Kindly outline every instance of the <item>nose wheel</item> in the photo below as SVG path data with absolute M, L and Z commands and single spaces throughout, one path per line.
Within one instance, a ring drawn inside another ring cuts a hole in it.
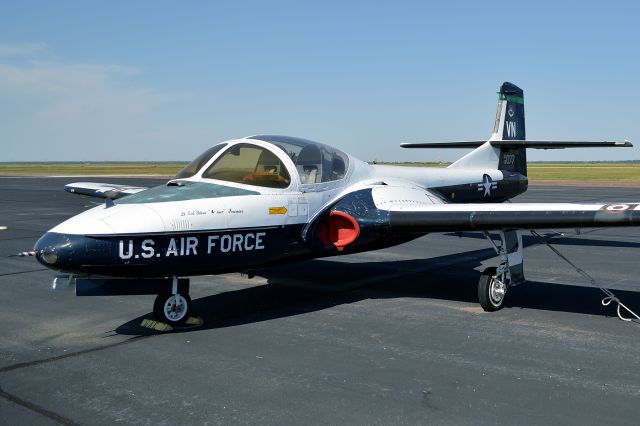
M 508 286 L 507 278 L 505 273 L 497 275 L 497 268 L 493 267 L 489 267 L 484 270 L 481 275 L 478 286 L 478 296 L 481 307 L 486 311 L 490 312 L 499 310 L 503 307 Z
M 157 320 L 172 325 L 180 325 L 185 323 L 189 317 L 192 303 L 189 295 L 184 295 L 177 293 L 175 294 L 161 294 L 156 297 L 154 304 L 154 314 Z

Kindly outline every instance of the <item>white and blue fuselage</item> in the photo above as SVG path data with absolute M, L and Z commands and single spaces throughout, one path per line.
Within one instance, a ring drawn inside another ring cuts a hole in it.
M 388 237 L 378 223 L 377 237 L 351 245 L 348 250 L 335 250 L 330 237 L 322 243 L 310 234 L 310 227 L 339 200 L 360 190 L 370 190 L 373 204 L 366 209 L 389 209 L 394 204 L 428 205 L 461 200 L 495 201 L 516 194 L 498 190 L 498 182 L 504 180 L 504 173 L 495 169 L 459 170 L 440 168 L 433 169 L 370 165 L 328 146 L 300 139 L 274 136 L 257 136 L 224 142 L 210 157 L 200 160 L 190 175 L 172 180 L 166 185 L 135 193 L 86 211 L 54 227 L 38 241 L 35 248 L 40 262 L 65 272 L 114 276 L 160 276 L 205 274 L 254 268 L 297 258 L 316 257 L 387 246 L 406 241 L 408 237 Z M 328 229 L 321 232 L 347 233 L 345 230 Z M 366 228 L 366 224 L 357 224 L 358 228 Z

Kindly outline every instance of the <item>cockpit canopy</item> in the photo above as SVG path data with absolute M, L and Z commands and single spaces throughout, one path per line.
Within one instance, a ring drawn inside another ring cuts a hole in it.
M 268 142 L 273 144 L 287 153 L 295 165 L 302 184 L 310 184 L 328 182 L 343 179 L 346 174 L 349 165 L 348 156 L 344 153 L 336 149 L 323 144 L 304 139 L 284 136 L 264 135 L 258 135 L 247 138 Z
M 260 135 L 246 138 L 244 142 L 232 144 L 224 143 L 216 145 L 203 153 L 176 174 L 175 179 L 188 178 L 199 174 L 204 178 L 272 188 L 287 188 L 291 184 L 291 173 L 297 173 L 302 184 L 316 184 L 344 179 L 350 162 L 346 154 L 329 146 L 303 139 L 283 136 Z M 276 150 L 272 151 L 262 146 L 252 143 L 251 140 L 267 142 L 277 147 L 289 156 L 295 166 L 295 170 L 288 170 L 280 157 L 281 153 Z M 210 165 L 210 160 L 217 156 Z M 225 151 L 218 155 L 226 147 Z

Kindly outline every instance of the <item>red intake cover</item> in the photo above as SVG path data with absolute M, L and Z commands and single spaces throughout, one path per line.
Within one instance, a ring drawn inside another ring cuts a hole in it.
M 360 234 L 360 228 L 358 222 L 350 215 L 346 213 L 338 211 L 332 211 L 322 225 L 321 225 L 319 234 L 323 243 L 327 245 L 331 244 L 341 251 L 348 245 L 354 242 Z

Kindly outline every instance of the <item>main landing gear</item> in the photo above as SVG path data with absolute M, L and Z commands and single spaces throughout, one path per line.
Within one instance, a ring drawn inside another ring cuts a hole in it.
M 524 282 L 522 246 L 522 237 L 516 230 L 510 231 L 500 231 L 501 243 L 499 248 L 491 238 L 485 231 L 485 236 L 489 241 L 499 256 L 500 261 L 498 267 L 488 267 L 481 274 L 478 285 L 478 296 L 479 302 L 484 311 L 490 312 L 499 310 L 504 306 L 506 293 L 509 287 Z
M 478 286 L 478 297 L 481 307 L 486 311 L 490 312 L 499 310 L 503 307 L 508 286 L 507 278 L 505 273 L 501 274 L 500 276 L 496 273 L 497 269 L 496 267 L 489 267 L 484 270 L 481 275 Z

